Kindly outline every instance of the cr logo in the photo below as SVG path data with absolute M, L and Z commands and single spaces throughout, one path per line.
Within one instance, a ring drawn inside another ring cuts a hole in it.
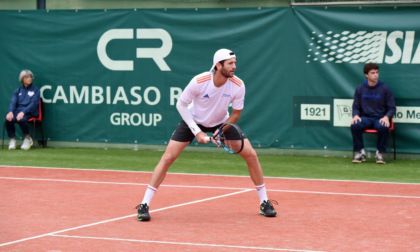
M 164 60 L 165 57 L 168 56 L 172 48 L 172 39 L 168 32 L 162 29 L 136 29 L 136 39 L 160 39 L 163 45 L 159 48 L 136 48 L 136 58 L 152 58 L 156 64 L 157 64 L 161 71 L 169 71 L 171 70 Z M 134 39 L 134 29 L 112 29 L 105 32 L 98 41 L 97 50 L 98 57 L 101 63 L 108 69 L 118 71 L 133 71 L 134 65 L 132 60 L 114 60 L 108 57 L 106 50 L 106 46 L 111 40 L 118 39 Z

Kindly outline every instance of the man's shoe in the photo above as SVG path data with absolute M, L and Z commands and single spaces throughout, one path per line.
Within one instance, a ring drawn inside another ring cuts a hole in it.
M 16 148 L 16 140 L 15 139 L 11 139 L 9 143 L 9 145 L 8 149 L 11 150 L 17 149 Z
M 365 154 L 363 154 L 359 152 L 354 156 L 354 158 L 352 162 L 355 163 L 361 163 L 366 162 L 366 158 Z
M 265 200 L 261 203 L 260 208 L 260 214 L 261 214 L 267 217 L 276 217 L 277 214 L 272 204 L 272 202 L 277 205 L 278 204 L 277 201 L 269 200 Z
M 386 162 L 384 160 L 383 154 L 379 152 L 378 152 L 375 157 L 376 159 L 376 163 L 381 164 L 385 164 Z
M 146 202 L 137 206 L 136 209 L 138 210 L 138 214 L 137 216 L 139 221 L 149 221 L 151 218 L 149 214 L 149 207 Z
M 17 149 L 16 148 L 16 140 L 15 139 L 11 139 L 9 143 L 9 145 L 8 149 L 11 150 Z
M 21 147 L 22 150 L 29 150 L 33 144 L 32 138 L 29 139 L 29 140 L 25 138 Z

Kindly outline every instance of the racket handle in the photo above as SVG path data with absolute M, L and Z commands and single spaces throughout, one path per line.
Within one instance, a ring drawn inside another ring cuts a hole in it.
M 208 136 L 207 137 L 203 137 L 208 141 L 210 141 L 210 137 Z

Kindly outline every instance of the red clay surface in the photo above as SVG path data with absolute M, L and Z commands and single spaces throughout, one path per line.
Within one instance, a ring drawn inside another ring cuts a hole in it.
M 249 177 L 175 174 L 168 174 L 164 182 L 157 192 L 151 204 L 151 222 L 137 222 L 135 206 L 140 203 L 152 173 L 133 172 L 15 167 L 0 167 L 0 251 L 233 251 L 420 251 L 420 184 L 376 183 L 362 182 L 269 178 L 265 179 L 269 197 L 280 202 L 275 206 L 278 213 L 277 218 L 265 218 L 258 213 L 259 205 L 258 196 Z

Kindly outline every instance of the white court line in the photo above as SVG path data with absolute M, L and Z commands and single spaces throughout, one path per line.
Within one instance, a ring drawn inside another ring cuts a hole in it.
M 129 185 L 142 186 L 146 186 L 149 184 L 147 183 L 141 183 L 119 182 L 110 182 L 94 181 L 72 180 L 54 179 L 32 178 L 7 177 L 0 177 L 0 179 L 11 180 L 18 180 L 39 181 L 59 182 L 80 183 L 85 183 L 98 184 L 119 185 Z M 192 188 L 213 189 L 234 190 L 245 190 L 250 188 L 245 188 L 223 187 L 201 186 L 174 185 L 160 185 L 160 187 L 173 187 L 188 188 Z
M 350 193 L 340 192 L 333 192 L 313 191 L 291 190 L 271 189 L 267 189 L 267 191 L 292 193 L 315 194 L 335 195 L 352 196 L 374 197 L 397 198 L 420 199 L 420 196 L 397 195 L 375 194 Z M 11 180 L 18 180 L 41 181 L 59 182 L 80 183 L 105 184 L 116 185 L 137 185 L 146 186 L 149 184 L 137 183 L 113 182 L 90 181 L 76 180 L 49 179 L 35 178 L 29 178 L 7 177 L 0 177 L 0 179 Z M 233 190 L 251 190 L 248 188 L 223 187 L 201 186 L 195 186 L 173 185 L 160 185 L 160 187 L 167 187 L 190 188 L 210 189 Z
M 0 244 L 0 247 L 17 243 L 44 237 L 46 236 L 50 236 L 65 232 L 79 229 L 93 226 L 97 225 L 111 222 L 123 219 L 130 218 L 131 218 L 138 215 L 136 214 L 131 214 L 133 215 L 129 215 L 115 218 L 97 222 L 89 224 L 79 226 L 62 230 L 48 233 L 40 235 L 30 237 L 13 241 Z M 253 191 L 251 189 L 247 189 L 237 192 L 235 192 L 218 196 L 203 199 L 189 202 L 171 206 L 158 209 L 150 211 L 150 213 L 161 211 L 165 210 L 179 207 L 198 203 L 208 201 L 215 199 L 226 197 L 251 191 Z
M 420 185 L 420 183 L 400 182 L 371 181 L 353 180 L 324 179 L 305 178 L 283 177 L 276 177 L 264 176 L 265 178 L 276 179 L 292 180 L 313 181 L 341 182 L 358 183 L 388 184 L 405 185 Z M 18 168 L 41 169 L 64 170 L 88 171 L 103 172 L 110 172 L 133 173 L 143 173 L 150 174 L 154 172 L 150 171 L 138 171 L 122 170 L 100 169 L 78 168 L 67 168 L 53 167 L 19 166 L 12 166 L 0 165 L 0 168 Z M 234 175 L 212 174 L 204 174 L 188 173 L 184 173 L 168 172 L 167 174 L 185 175 L 192 176 L 205 176 L 228 177 L 249 177 L 249 175 Z
M 126 239 L 116 238 L 96 237 L 82 236 L 60 235 L 52 235 L 50 236 L 59 237 L 69 238 L 88 239 L 100 240 L 123 241 L 133 242 L 146 243 L 167 244 L 176 245 L 186 245 L 193 246 L 210 247 L 235 248 L 239 249 L 258 250 L 282 251 L 301 252 L 323 252 L 321 251 L 308 250 L 290 249 L 282 248 L 260 247 L 241 246 L 231 245 L 210 244 L 194 243 L 180 242 L 158 241 L 148 240 Z
M 401 198 L 416 199 L 420 199 L 420 196 L 414 196 L 396 195 L 376 194 L 371 194 L 351 193 L 344 193 L 332 192 L 312 191 L 289 190 L 280 190 L 276 189 L 270 190 L 268 189 L 267 191 L 281 192 L 294 193 L 312 194 L 316 194 L 335 195 L 354 196 L 373 197 L 377 197 L 396 198 Z

